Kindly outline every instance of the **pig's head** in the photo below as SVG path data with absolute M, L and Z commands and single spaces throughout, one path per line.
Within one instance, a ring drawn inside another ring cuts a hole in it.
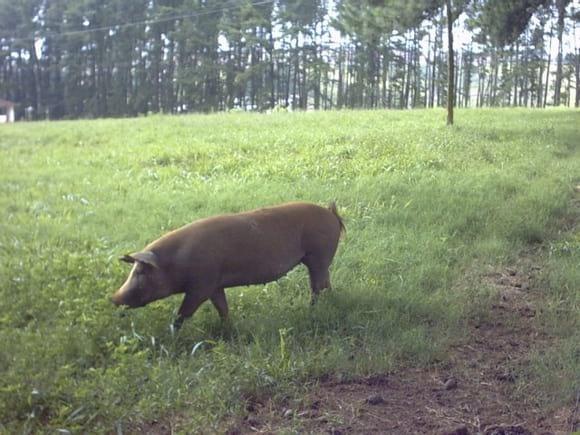
M 121 287 L 112 297 L 113 303 L 117 305 L 126 305 L 132 308 L 140 307 L 154 301 L 165 297 L 171 294 L 170 284 L 166 274 L 163 270 L 155 253 L 151 251 L 144 251 L 126 255 L 120 258 L 121 261 L 133 264 L 133 267 L 126 281 Z

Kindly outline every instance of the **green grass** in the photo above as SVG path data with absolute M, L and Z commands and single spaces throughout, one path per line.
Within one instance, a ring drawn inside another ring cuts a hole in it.
M 519 369 L 517 387 L 519 397 L 544 407 L 554 409 L 561 405 L 566 399 L 577 406 L 580 399 L 580 230 L 580 195 L 576 193 L 577 198 L 573 203 L 571 214 L 576 218 L 576 229 L 565 233 L 562 237 L 547 242 L 543 248 L 540 264 L 542 268 L 537 285 L 537 291 L 543 292 L 543 303 L 539 311 L 539 323 L 543 330 L 555 337 L 554 343 L 550 349 L 536 348 Z
M 0 431 L 55 429 L 113 431 L 158 418 L 174 418 L 177 429 L 216 426 L 220 420 L 241 410 L 246 399 L 298 393 L 310 379 L 329 374 L 350 377 L 382 372 L 409 365 L 419 366 L 445 358 L 446 344 L 462 335 L 464 321 L 486 292 L 481 287 L 461 284 L 466 271 L 511 262 L 526 245 L 555 239 L 558 221 L 568 214 L 572 188 L 580 173 L 580 112 L 571 110 L 503 110 L 458 110 L 456 127 L 445 128 L 443 111 L 378 111 L 258 114 L 228 114 L 6 125 L 0 131 Z M 308 278 L 302 267 L 273 284 L 228 290 L 232 321 L 224 326 L 208 303 L 174 336 L 168 328 L 180 301 L 176 296 L 137 310 L 118 310 L 108 300 L 129 271 L 116 257 L 137 249 L 172 228 L 211 214 L 239 211 L 291 200 L 307 200 L 323 204 L 335 199 L 348 227 L 332 268 L 333 291 L 323 295 L 315 307 L 309 306 Z M 568 258 L 569 268 L 557 259 L 545 285 L 552 296 L 577 304 L 577 256 Z M 574 317 L 558 333 L 569 338 Z

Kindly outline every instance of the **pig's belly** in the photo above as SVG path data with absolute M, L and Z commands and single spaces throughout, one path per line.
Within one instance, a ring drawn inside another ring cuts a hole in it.
M 231 287 L 258 284 L 262 284 L 276 280 L 283 276 L 299 264 L 303 257 L 303 253 L 296 252 L 291 255 L 282 256 L 271 254 L 265 257 L 251 255 L 231 261 L 226 261 L 222 269 L 222 287 Z

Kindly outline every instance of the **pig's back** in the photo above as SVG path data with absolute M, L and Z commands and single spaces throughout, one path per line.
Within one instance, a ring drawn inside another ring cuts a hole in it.
M 331 258 L 334 254 L 340 233 L 340 225 L 338 220 L 329 210 L 313 204 L 300 202 L 286 204 L 235 214 L 217 216 L 199 220 L 168 234 L 152 244 L 153 250 L 163 250 L 176 256 L 175 261 L 190 270 L 193 275 L 216 275 L 217 285 L 225 287 L 263 283 L 272 281 L 282 276 L 302 261 L 308 253 L 330 251 Z

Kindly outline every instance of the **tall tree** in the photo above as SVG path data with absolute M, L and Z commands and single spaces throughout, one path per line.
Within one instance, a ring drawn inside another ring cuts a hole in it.
M 451 123 L 453 106 L 510 105 L 545 106 L 549 88 L 557 104 L 580 104 L 579 86 L 580 55 L 577 45 L 571 48 L 558 41 L 558 65 L 550 70 L 552 40 L 560 41 L 571 28 L 570 19 L 576 24 L 578 12 L 569 9 L 570 0 L 419 0 L 412 2 L 400 0 L 238 0 L 73 0 L 0 0 L 0 97 L 17 101 L 17 117 L 22 117 L 25 112 L 39 118 L 134 116 L 140 113 L 226 110 L 236 107 L 248 110 L 267 110 L 279 104 L 299 109 L 345 107 L 357 108 L 447 106 Z M 453 33 L 463 22 L 473 38 L 469 46 L 453 47 Z M 470 101 L 472 88 L 477 90 L 477 99 Z
M 453 26 L 454 18 L 451 0 L 446 0 L 447 25 L 448 41 L 448 82 L 447 105 L 447 125 L 453 125 L 454 117 L 454 71 L 455 73 L 453 42 Z
M 554 95 L 554 106 L 559 106 L 560 105 L 562 77 L 563 69 L 562 71 L 563 53 L 563 37 L 566 12 L 566 8 L 571 1 L 572 0 L 555 0 L 557 15 L 557 33 L 558 45 L 557 64 L 555 84 Z

